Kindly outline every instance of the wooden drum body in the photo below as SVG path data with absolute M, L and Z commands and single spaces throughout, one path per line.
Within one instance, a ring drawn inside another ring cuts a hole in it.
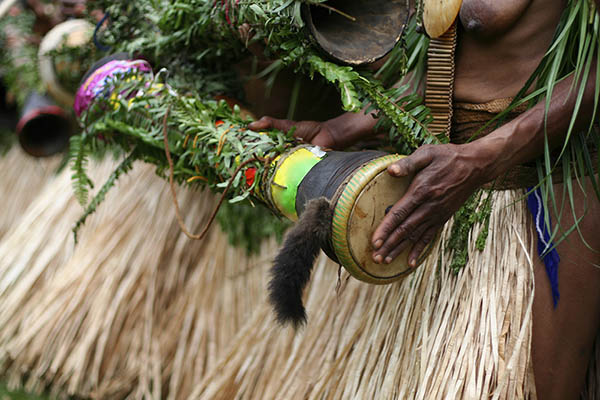
M 372 259 L 371 235 L 384 217 L 387 210 L 401 198 L 408 188 L 411 178 L 396 178 L 389 175 L 386 170 L 389 165 L 403 157 L 378 151 L 344 152 L 325 152 L 317 147 L 301 146 L 287 153 L 285 158 L 279 159 L 270 183 L 271 201 L 282 215 L 294 220 L 300 216 L 310 200 L 325 197 L 331 202 L 332 214 L 330 241 L 321 247 L 329 257 L 343 266 L 357 279 L 374 284 L 387 284 L 403 278 L 413 270 L 408 264 L 408 249 L 400 255 L 390 264 L 375 264 Z

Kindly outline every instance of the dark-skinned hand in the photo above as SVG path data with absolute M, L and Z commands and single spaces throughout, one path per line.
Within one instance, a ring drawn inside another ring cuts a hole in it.
M 448 144 L 438 145 L 427 145 L 419 148 L 411 155 L 396 162 L 388 167 L 388 173 L 395 177 L 415 176 L 403 197 L 392 207 L 375 231 L 372 237 L 372 243 L 374 248 L 373 259 L 376 263 L 389 263 L 407 248 L 412 248 L 408 258 L 410 267 L 416 267 L 420 254 L 435 237 L 436 233 L 478 187 L 489 180 L 486 176 L 486 160 L 475 142 L 463 145 Z
M 334 130 L 329 121 L 322 122 L 314 121 L 296 121 L 280 119 L 265 116 L 260 119 L 248 125 L 248 128 L 254 131 L 259 131 L 271 129 L 276 129 L 287 132 L 294 127 L 296 128 L 293 133 L 295 137 L 307 143 L 310 143 L 325 148 L 335 149 L 341 146 L 336 142 Z

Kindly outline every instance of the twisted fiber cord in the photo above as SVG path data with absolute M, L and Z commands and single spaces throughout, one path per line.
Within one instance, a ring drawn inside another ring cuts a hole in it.
M 260 161 L 260 159 L 256 157 L 245 161 L 238 166 L 234 172 L 221 196 L 206 225 L 199 234 L 193 234 L 188 230 L 182 217 L 176 194 L 174 179 L 174 167 L 169 148 L 167 132 L 168 134 L 167 120 L 170 113 L 170 106 L 166 112 L 163 121 L 163 138 L 165 150 L 165 154 L 169 165 L 169 181 L 170 189 L 175 209 L 178 224 L 185 235 L 191 239 L 196 240 L 200 240 L 204 238 L 212 225 L 221 206 L 226 197 L 226 195 L 232 184 L 235 178 L 242 168 L 253 162 Z

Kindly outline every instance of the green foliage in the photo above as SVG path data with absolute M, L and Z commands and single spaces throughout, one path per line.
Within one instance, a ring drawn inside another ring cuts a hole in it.
M 239 247 L 245 248 L 248 253 L 258 253 L 261 244 L 263 240 L 270 237 L 274 237 L 280 242 L 286 229 L 291 226 L 291 222 L 273 215 L 273 213 L 261 204 L 254 205 L 247 202 L 240 202 L 238 203 L 224 203 L 220 209 L 217 218 L 222 230 L 228 234 L 230 244 Z
M 90 1 L 90 8 L 106 9 L 111 18 L 111 25 L 102 35 L 101 40 L 112 47 L 112 51 L 124 51 L 134 54 L 144 54 L 155 67 L 168 67 L 172 74 L 202 95 L 221 93 L 232 95 L 239 94 L 239 82 L 234 79 L 234 64 L 251 55 L 246 48 L 254 43 L 264 45 L 264 54 L 267 59 L 277 60 L 279 66 L 285 65 L 312 76 L 319 74 L 338 88 L 343 106 L 346 111 L 359 112 L 363 104 L 373 102 L 380 106 L 389 100 L 385 95 L 376 77 L 364 78 L 365 72 L 323 60 L 303 28 L 301 9 L 303 3 L 315 4 L 324 0 L 278 0 L 262 1 L 240 0 L 137 0 L 133 2 L 117 2 L 109 0 Z M 392 60 L 407 59 L 405 66 L 422 67 L 423 51 L 426 47 L 421 35 L 415 32 L 416 22 L 412 21 L 408 27 L 405 42 L 397 47 L 392 56 Z M 409 125 L 398 117 L 403 113 L 408 120 L 424 118 L 419 125 L 425 127 L 428 116 L 424 113 L 406 113 L 401 110 L 388 110 L 392 125 L 401 124 L 398 128 L 402 133 L 409 130 Z M 388 63 L 380 75 L 389 82 L 407 71 L 394 63 Z M 237 29 L 242 24 L 249 24 L 253 36 L 244 43 Z M 221 77 L 222 87 L 209 87 L 202 82 L 215 82 L 204 75 L 208 71 Z M 180 66 L 189 66 L 188 70 L 182 70 Z M 272 68 L 272 73 L 277 73 L 278 68 Z
M 88 201 L 89 189 L 93 189 L 93 183 L 87 174 L 86 170 L 90 154 L 92 153 L 90 149 L 86 149 L 84 145 L 88 136 L 84 134 L 80 135 L 75 135 L 70 138 L 69 158 L 73 174 L 72 176 L 74 192 L 78 201 L 82 206 L 86 205 Z
M 8 389 L 6 385 L 0 383 L 0 399 L 5 400 L 48 400 L 51 398 L 44 395 L 36 395 L 28 393 L 22 390 L 14 390 Z
M 423 105 L 423 99 L 417 94 L 418 86 L 424 82 L 426 75 L 427 52 L 429 41 L 428 37 L 417 32 L 417 28 L 420 23 L 420 12 L 410 19 L 401 40 L 391 53 L 384 65 L 375 73 L 374 77 L 379 79 L 385 89 L 377 88 L 379 96 L 375 93 L 369 97 L 374 101 L 368 111 L 378 111 L 378 121 L 375 129 L 386 132 L 386 144 L 401 154 L 410 154 L 416 147 L 425 144 L 447 143 L 447 138 L 442 136 L 436 137 L 430 134 L 426 127 L 432 120 L 429 109 Z M 395 83 L 394 87 L 386 88 Z
M 429 38 L 425 35 L 419 33 L 417 28 L 420 24 L 418 13 L 417 15 L 410 19 L 401 40 L 390 53 L 386 61 L 379 70 L 375 73 L 374 77 L 380 80 L 385 88 L 395 84 L 404 77 L 410 78 L 404 83 L 412 85 L 407 93 L 412 93 L 416 92 L 418 85 L 425 79 L 426 71 L 427 51 L 429 42 Z
M 593 124 L 597 121 L 596 114 L 589 122 L 588 129 L 583 132 L 575 132 L 575 123 L 581 108 L 581 104 L 592 67 L 596 70 L 596 86 L 594 96 L 594 110 L 598 109 L 600 97 L 600 53 L 598 45 L 600 39 L 599 34 L 600 16 L 591 1 L 571 1 L 568 10 L 563 16 L 557 34 L 549 51 L 531 79 L 537 79 L 535 85 L 543 92 L 533 101 L 540 101 L 545 94 L 546 116 L 550 106 L 550 99 L 556 84 L 562 77 L 573 76 L 572 90 L 577 92 L 577 100 L 560 154 L 552 154 L 546 142 L 544 158 L 538 161 L 538 169 L 546 177 L 541 183 L 543 198 L 547 205 L 552 207 L 559 217 L 555 224 L 552 236 L 557 237 L 560 227 L 560 210 L 563 206 L 554 196 L 551 174 L 560 163 L 564 172 L 564 189 L 569 195 L 569 203 L 574 210 L 571 170 L 579 177 L 586 175 L 590 177 L 595 194 L 600 200 L 600 175 L 595 173 L 596 167 L 589 162 L 592 158 L 589 142 L 594 141 L 593 137 L 599 138 L 598 131 L 593 129 Z M 550 224 L 548 211 L 550 207 L 546 207 L 546 222 Z M 566 234 L 555 240 L 555 244 L 561 243 Z M 579 219 L 575 216 L 576 226 Z
M 409 154 L 423 144 L 448 142 L 444 136 L 436 137 L 428 132 L 427 125 L 432 119 L 428 108 L 422 105 L 422 99 L 416 94 L 403 95 L 408 89 L 407 85 L 396 88 L 392 88 L 385 91 L 369 82 L 365 82 L 362 86 L 374 102 L 368 110 L 377 110 L 379 118 L 375 128 L 387 132 L 386 138 L 391 146 L 400 154 Z
M 204 100 L 191 94 L 182 95 L 161 81 L 167 72 L 162 70 L 157 77 L 135 72 L 116 76 L 107 92 L 97 97 L 90 108 L 80 116 L 85 129 L 83 134 L 72 139 L 70 152 L 75 191 L 80 202 L 85 206 L 92 183 L 85 171 L 91 147 L 99 138 L 109 146 L 116 146 L 126 153 L 135 147 L 138 156 L 134 157 L 155 165 L 159 175 L 165 177 L 169 168 L 165 155 L 164 136 L 167 135 L 170 154 L 174 157 L 173 177 L 178 183 L 194 186 L 206 186 L 214 191 L 222 192 L 227 185 L 231 188 L 227 194 L 233 204 L 253 196 L 265 201 L 259 186 L 267 181 L 270 170 L 266 168 L 271 160 L 293 146 L 295 141 L 291 134 L 277 131 L 255 132 L 245 129 L 247 121 L 242 118 L 237 108 L 230 109 L 224 101 Z M 373 97 L 382 96 L 379 86 L 370 82 L 348 67 L 339 67 L 311 56 L 307 61 L 314 69 L 322 72 L 326 78 L 348 86 L 357 83 Z M 231 230 L 232 240 L 244 245 L 251 251 L 254 245 L 240 239 L 242 233 L 254 233 L 251 238 L 263 236 L 267 233 L 282 232 L 282 224 L 264 224 L 258 232 L 256 224 L 244 224 L 241 231 Z M 122 173 L 131 167 L 126 163 L 122 170 L 118 169 L 91 202 L 75 228 L 75 232 L 90 214 L 98 207 L 107 192 Z M 392 106 L 388 112 L 396 120 L 403 124 L 404 133 L 409 131 L 408 123 L 414 123 L 413 119 L 401 120 L 405 114 L 399 108 Z M 245 175 L 251 168 L 256 176 L 250 182 Z M 386 102 L 378 102 L 383 106 L 388 106 Z
M 113 52 L 124 51 L 134 54 L 143 54 L 157 68 L 168 67 L 173 75 L 177 75 L 203 94 L 224 93 L 230 95 L 239 94 L 239 85 L 233 65 L 249 55 L 246 44 L 259 43 L 268 40 L 267 52 L 276 52 L 282 43 L 282 38 L 299 37 L 299 28 L 295 22 L 294 7 L 284 4 L 293 2 L 278 0 L 266 2 L 259 1 L 211 0 L 138 0 L 131 2 L 106 0 L 89 1 L 89 9 L 97 8 L 106 10 L 110 16 L 110 27 L 100 36 L 100 40 L 111 47 Z M 236 28 L 244 22 L 254 27 L 254 36 L 249 43 L 243 43 Z M 220 76 L 220 85 L 212 88 L 204 74 Z
M 7 15 L 0 19 L 0 72 L 7 89 L 7 93 L 15 97 L 16 105 L 22 108 L 29 93 L 35 90 L 40 91 L 43 89 L 37 67 L 37 46 L 31 41 L 35 16 L 32 12 L 23 10 L 18 15 Z
M 108 192 L 116 183 L 119 178 L 131 170 L 134 162 L 139 156 L 134 149 L 117 167 L 111 174 L 107 180 L 85 209 L 84 213 L 77 221 L 73 229 L 75 243 L 77 243 L 77 235 L 79 230 L 85 222 L 88 216 L 92 215 L 104 200 Z M 85 177 L 89 180 L 89 178 Z
M 356 86 L 362 79 L 359 73 L 355 71 L 350 67 L 346 66 L 340 66 L 331 62 L 325 61 L 315 54 L 311 54 L 306 57 L 306 63 L 310 75 L 313 76 L 315 72 L 320 74 L 329 82 L 336 85 L 340 91 L 342 103 L 344 110 L 354 112 L 360 111 L 362 103 Z M 291 55 L 283 60 L 291 63 L 292 56 Z M 299 52 L 290 53 L 297 57 Z
M 124 94 L 121 99 L 101 100 L 83 121 L 89 136 L 85 142 L 93 143 L 92 137 L 102 136 L 110 144 L 115 144 L 125 151 L 135 145 L 143 160 L 155 164 L 159 175 L 165 177 L 167 168 L 164 152 L 162 120 L 168 111 L 167 126 L 170 150 L 175 160 L 173 176 L 177 182 L 194 186 L 208 186 L 213 190 L 221 192 L 231 179 L 231 201 L 238 202 L 258 193 L 259 178 L 248 188 L 241 174 L 231 176 L 236 167 L 253 157 L 262 158 L 279 154 L 294 143 L 292 137 L 279 132 L 257 133 L 243 129 L 247 123 L 223 104 L 208 100 L 216 93 L 239 93 L 240 79 L 236 77 L 234 64 L 250 56 L 247 46 L 256 43 L 264 45 L 265 57 L 276 60 L 264 73 L 276 74 L 284 65 L 311 76 L 319 75 L 338 89 L 345 110 L 357 112 L 371 102 L 385 109 L 380 113 L 388 118 L 390 131 L 403 133 L 402 139 L 394 143 L 409 141 L 405 148 L 413 149 L 427 136 L 428 110 L 417 106 L 417 97 L 406 99 L 407 112 L 401 107 L 389 106 L 390 95 L 371 73 L 323 60 L 304 30 L 300 10 L 303 3 L 316 3 L 320 1 L 276 0 L 267 1 L 231 0 L 138 0 L 134 2 L 91 1 L 89 7 L 105 9 L 110 14 L 110 25 L 99 37 L 103 44 L 111 46 L 113 52 L 120 51 L 143 55 L 156 67 L 167 67 L 171 76 L 170 83 L 181 95 L 165 90 L 160 95 L 138 96 L 132 105 L 127 99 L 127 94 L 140 90 L 142 86 L 118 87 L 116 91 Z M 73 158 L 77 193 L 85 201 L 90 182 L 78 162 L 85 162 L 81 155 Z M 244 23 L 252 26 L 252 35 L 245 44 L 236 28 Z M 264 163 L 254 162 L 247 167 L 255 169 L 257 178 L 265 174 Z M 411 46 L 422 50 L 418 43 L 413 33 L 410 40 Z M 255 230 L 260 224 L 248 223 L 242 230 Z M 241 235 L 231 232 L 234 241 L 240 242 Z M 279 230 L 265 224 L 263 231 Z M 388 69 L 385 75 L 389 77 L 397 69 Z M 413 65 L 420 58 L 409 57 Z M 218 128 L 214 124 L 218 121 L 224 121 Z M 86 121 L 92 113 L 95 117 Z
M 482 224 L 482 228 L 476 240 L 476 247 L 480 252 L 484 249 L 488 234 L 489 222 L 491 211 L 491 195 L 489 192 L 484 200 L 483 196 L 486 190 L 480 189 L 473 194 L 461 207 L 454 215 L 454 220 L 451 230 L 451 234 L 445 249 L 447 253 L 452 253 L 452 258 L 450 266 L 451 270 L 457 273 L 468 263 L 468 257 L 469 239 L 473 240 L 470 236 L 473 228 L 476 223 Z
M 392 52 L 388 60 L 377 73 L 339 65 L 322 59 L 304 31 L 300 10 L 301 4 L 319 1 L 283 0 L 258 1 L 244 0 L 140 0 L 129 2 L 109 0 L 92 0 L 89 7 L 107 10 L 110 14 L 110 26 L 99 35 L 102 42 L 111 46 L 113 51 L 125 51 L 146 56 L 155 67 L 168 67 L 172 84 L 184 95 L 181 99 L 143 98 L 147 108 L 132 107 L 119 99 L 120 108 L 112 111 L 113 104 L 104 104 L 105 115 L 86 126 L 90 135 L 82 145 L 87 149 L 99 134 L 128 153 L 135 145 L 143 160 L 155 164 L 163 177 L 167 168 L 163 152 L 161 120 L 169 106 L 173 115 L 168 118 L 169 144 L 175 159 L 175 177 L 179 183 L 198 185 L 204 180 L 186 181 L 197 174 L 215 184 L 213 190 L 222 190 L 236 163 L 235 157 L 245 144 L 260 141 L 242 128 L 248 123 L 208 98 L 218 92 L 240 98 L 241 81 L 235 70 L 235 63 L 250 56 L 246 45 L 257 44 L 264 45 L 264 56 L 275 61 L 263 74 L 275 74 L 284 65 L 311 76 L 320 75 L 339 90 L 344 109 L 355 112 L 365 108 L 376 111 L 380 117 L 377 128 L 386 132 L 389 143 L 400 153 L 408 154 L 423 143 L 444 143 L 447 138 L 431 136 L 426 128 L 432 117 L 414 90 L 424 75 L 428 38 L 417 33 L 418 17 L 411 20 L 402 41 Z M 573 89 L 582 97 L 584 84 L 593 68 L 600 69 L 598 46 L 598 16 L 591 1 L 570 0 L 558 28 L 552 46 L 514 104 L 528 100 L 533 104 L 551 96 L 555 84 L 566 76 L 574 76 Z M 546 203 L 560 209 L 553 197 L 551 173 L 560 162 L 563 168 L 581 175 L 590 173 L 594 167 L 587 145 L 591 141 L 600 142 L 591 129 L 581 135 L 573 133 L 574 120 L 581 105 L 579 101 L 560 157 L 552 157 L 548 149 L 538 164 Z M 455 254 L 454 266 L 464 265 L 463 255 L 469 232 L 474 222 L 487 222 L 491 203 L 477 195 L 477 201 L 471 199 L 457 214 L 456 237 L 451 247 Z M 73 157 L 78 196 L 85 201 L 90 182 L 84 173 L 85 157 Z M 291 143 L 290 138 L 280 133 L 269 133 L 267 146 L 275 146 L 277 153 Z M 233 194 L 235 201 L 247 198 L 252 193 L 243 187 L 241 175 L 233 178 Z M 230 124 L 242 140 L 238 142 L 227 133 L 222 156 L 215 157 L 214 150 Z M 237 28 L 243 23 L 250 24 L 253 35 L 241 41 Z M 192 138 L 205 147 L 193 151 L 182 147 L 185 138 Z M 487 237 L 485 228 L 477 239 L 477 247 L 482 248 Z M 411 71 L 400 87 L 389 87 L 407 72 Z M 593 188 L 600 197 L 600 182 L 594 180 Z M 219 130 L 213 124 L 220 118 L 226 122 Z M 594 100 L 598 106 L 600 90 L 597 86 Z M 570 178 L 565 187 L 572 198 Z M 535 89 L 532 94 L 526 95 L 529 88 Z M 187 96 L 191 90 L 196 96 Z M 252 166 L 262 169 L 259 163 Z
M 407 152 L 417 147 L 427 136 L 428 110 L 421 106 L 417 97 L 406 97 L 400 108 L 390 104 L 391 96 L 397 95 L 397 91 L 387 91 L 372 73 L 333 63 L 322 58 L 304 30 L 300 11 L 303 1 L 291 0 L 252 1 L 246 0 L 138 0 L 131 2 L 97 0 L 90 2 L 89 9 L 105 9 L 110 14 L 110 25 L 98 35 L 101 42 L 111 47 L 112 52 L 123 51 L 133 54 L 142 54 L 157 68 L 168 67 L 170 83 L 180 94 L 165 90 L 158 94 L 137 96 L 132 104 L 127 94 L 139 91 L 149 82 L 135 82 L 127 87 L 119 86 L 114 93 L 122 93 L 119 99 L 100 100 L 82 119 L 86 132 L 70 144 L 75 192 L 81 203 L 85 205 L 92 185 L 85 171 L 91 148 L 100 136 L 106 144 L 128 152 L 135 146 L 142 160 L 156 165 L 158 174 L 166 178 L 168 168 L 164 153 L 162 119 L 169 112 L 167 120 L 169 147 L 175 162 L 173 176 L 178 183 L 194 186 L 208 186 L 219 193 L 231 179 L 230 199 L 235 203 L 257 195 L 261 177 L 265 176 L 264 162 L 254 162 L 246 167 L 256 169 L 256 180 L 249 188 L 242 174 L 231 176 L 236 167 L 253 157 L 276 156 L 294 143 L 292 137 L 281 132 L 257 133 L 243 129 L 247 122 L 224 104 L 209 100 L 215 93 L 240 98 L 241 79 L 237 75 L 234 64 L 250 56 L 246 46 L 255 43 L 264 45 L 265 57 L 276 60 L 264 73 L 273 76 L 285 65 L 313 77 L 318 74 L 339 90 L 344 110 L 357 112 L 372 102 L 379 111 L 390 136 L 400 132 L 401 139 L 396 138 L 393 143 Z M 271 234 L 281 235 L 287 224 L 267 215 L 265 210 L 241 202 L 239 206 L 228 205 L 219 213 L 219 220 L 233 242 L 251 251 L 256 250 L 261 238 Z M 380 74 L 388 81 L 406 72 L 405 66 L 415 66 L 422 57 L 405 56 L 405 49 L 421 51 L 425 48 L 415 32 L 413 22 L 410 36 L 393 52 L 392 59 L 406 59 L 405 64 L 388 63 Z M 76 229 L 97 206 L 117 178 L 116 173 L 99 192 L 103 195 L 92 200 Z M 241 40 L 237 27 L 244 22 L 252 27 L 252 36 L 247 43 Z M 223 125 L 215 126 L 216 121 L 223 121 Z
M 225 101 L 203 100 L 190 94 L 181 96 L 173 88 L 160 82 L 158 77 L 129 73 L 116 78 L 112 89 L 104 96 L 100 96 L 81 117 L 87 132 L 72 139 L 70 152 L 75 191 L 80 202 L 85 205 L 92 184 L 86 173 L 86 163 L 95 143 L 101 139 L 105 146 L 118 148 L 131 154 L 115 172 L 89 205 L 84 215 L 77 225 L 77 230 L 85 220 L 99 205 L 118 177 L 129 169 L 133 160 L 138 159 L 156 165 L 159 176 L 166 177 L 169 167 L 165 153 L 164 136 L 166 132 L 170 153 L 173 158 L 173 177 L 176 182 L 193 187 L 207 187 L 216 192 L 222 192 L 226 186 L 230 185 L 228 196 L 231 202 L 239 202 L 251 196 L 260 196 L 259 186 L 267 171 L 268 161 L 292 146 L 294 141 L 290 135 L 278 131 L 256 132 L 245 129 L 247 122 L 240 114 L 240 110 L 236 107 L 232 110 Z M 255 174 L 251 180 L 246 174 L 252 170 Z
M 557 28 L 549 49 L 534 72 L 514 100 L 511 106 L 490 123 L 500 123 L 509 111 L 520 104 L 527 103 L 531 106 L 544 102 L 546 113 L 546 121 L 552 95 L 556 84 L 564 79 L 572 79 L 571 93 L 576 93 L 576 106 L 570 118 L 570 124 L 561 147 L 558 151 L 552 151 L 546 139 L 544 150 L 544 155 L 537 160 L 537 166 L 545 214 L 546 225 L 550 226 L 550 209 L 559 217 L 554 223 L 551 238 L 557 246 L 570 232 L 578 228 L 578 223 L 581 218 L 575 217 L 575 225 L 571 227 L 561 227 L 562 211 L 567 200 L 570 204 L 572 210 L 576 209 L 573 202 L 573 178 L 577 179 L 577 183 L 585 192 L 592 190 L 600 200 L 600 174 L 595 173 L 600 169 L 600 165 L 594 165 L 592 153 L 599 148 L 600 136 L 598 130 L 594 126 L 598 120 L 596 112 L 600 104 L 600 53 L 598 45 L 600 38 L 600 15 L 597 11 L 594 2 L 589 0 L 569 0 Z M 582 102 L 587 83 L 594 69 L 596 74 L 596 84 L 593 96 L 594 114 L 584 132 L 575 130 L 575 122 L 580 115 Z M 564 192 L 566 196 L 562 199 L 556 199 L 554 195 L 552 175 L 560 166 L 563 170 Z M 592 183 L 591 188 L 581 184 L 580 179 L 587 175 Z M 561 236 L 557 236 L 559 231 L 567 232 Z

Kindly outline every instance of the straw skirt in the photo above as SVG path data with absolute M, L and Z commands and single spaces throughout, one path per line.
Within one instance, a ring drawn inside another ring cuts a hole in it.
M 534 237 L 520 191 L 496 191 L 487 245 L 482 253 L 472 246 L 468 265 L 456 275 L 448 269 L 451 257 L 442 247 L 451 225 L 445 227 L 428 260 L 404 281 L 386 286 L 367 285 L 348 277 L 337 265 L 321 256 L 305 295 L 309 323 L 297 333 L 276 325 L 266 299 L 267 272 L 278 245 L 272 241 L 264 242 L 261 254 L 254 258 L 229 246 L 223 233 L 216 226 L 202 242 L 191 241 L 179 232 L 165 182 L 156 177 L 150 167 L 138 165 L 117 187 L 80 233 L 80 244 L 73 246 L 70 228 L 82 210 L 70 196 L 70 173 L 66 170 L 41 192 L 0 241 L 0 369 L 11 385 L 39 391 L 46 389 L 59 396 L 72 395 L 95 398 L 212 399 L 299 399 L 303 398 L 410 399 L 495 399 L 536 398 L 530 357 L 534 287 L 532 261 Z M 181 190 L 179 196 L 188 227 L 202 226 L 216 201 L 212 195 Z M 108 175 L 115 163 L 105 162 L 92 168 L 98 182 Z M 480 226 L 471 233 L 476 238 Z
M 488 398 L 513 399 L 533 398 L 535 393 L 530 356 L 533 294 L 532 233 L 528 224 L 529 218 L 523 202 L 515 202 L 523 191 L 500 191 L 494 193 L 495 199 L 486 249 L 481 252 L 471 246 L 469 264 L 458 275 L 448 270 L 450 255 L 445 253 L 443 244 L 450 231 L 448 223 L 433 250 L 433 255 L 412 275 L 402 282 L 385 286 L 373 286 L 361 283 L 342 275 L 337 289 L 337 267 L 321 258 L 306 294 L 308 325 L 296 335 L 290 330 L 275 327 L 268 307 L 264 303 L 239 333 L 229 351 L 197 386 L 190 398 L 215 399 L 247 398 L 252 399 L 348 398 L 365 399 L 477 399 Z M 479 226 L 472 233 L 476 238 Z
M 0 241 L 0 371 L 11 387 L 23 386 L 28 390 L 39 392 L 46 389 L 56 396 L 76 395 L 80 397 L 107 398 L 185 398 L 213 364 L 220 358 L 245 321 L 249 319 L 263 297 L 263 287 L 270 256 L 277 250 L 273 240 L 263 244 L 263 255 L 248 257 L 245 252 L 231 247 L 226 237 L 216 226 L 202 242 L 191 241 L 181 234 L 175 219 L 167 184 L 155 175 L 152 167 L 137 164 L 133 171 L 121 180 L 80 233 L 77 247 L 73 242 L 71 228 L 83 211 L 72 196 L 70 170 L 64 171 L 44 187 Z M 204 224 L 215 204 L 215 197 L 209 193 L 180 190 L 179 198 L 190 227 L 197 228 Z M 102 182 L 117 164 L 107 161 L 90 168 L 95 182 Z
M 52 158 L 36 159 L 26 154 L 18 146 L 14 146 L 6 155 L 0 155 L 0 240 L 26 209 L 43 188 L 53 180 L 55 171 L 59 164 L 60 160 L 56 157 Z

